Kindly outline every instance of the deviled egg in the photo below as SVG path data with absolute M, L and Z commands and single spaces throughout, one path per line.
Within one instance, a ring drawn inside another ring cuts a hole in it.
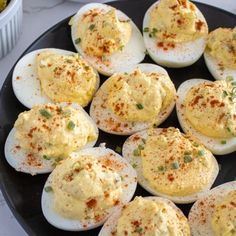
M 94 122 L 84 110 L 77 104 L 69 105 L 65 103 L 59 104 L 47 104 L 34 106 L 31 110 L 20 113 L 14 125 L 14 128 L 10 131 L 5 144 L 5 156 L 8 163 L 18 171 L 33 174 L 31 175 L 51 172 L 57 163 L 68 156 L 72 152 L 77 151 L 83 148 L 95 146 L 98 136 L 98 130 Z
M 123 156 L 127 159 L 137 172 L 139 184 L 145 189 L 152 194 L 165 197 L 177 203 L 188 203 L 196 201 L 200 193 L 210 189 L 218 174 L 219 168 L 216 160 L 210 151 L 203 146 L 199 141 L 190 136 L 185 135 L 175 128 L 171 127 L 169 128 L 157 128 L 142 131 L 134 134 L 125 141 L 122 151 Z
M 141 32 L 139 30 L 132 20 L 122 12 L 106 4 L 94 3 L 84 5 L 71 20 L 71 33 L 73 42 L 76 49 L 89 63 L 101 73 L 105 75 L 111 75 L 135 65 L 141 62 L 145 56 L 145 48 Z
M 35 105 L 48 103 L 49 102 L 75 102 L 83 107 L 88 105 L 99 86 L 99 76 L 96 70 L 95 70 L 81 57 L 76 53 L 64 50 L 52 48 L 46 48 L 33 51 L 22 57 L 17 63 L 14 69 L 12 79 L 13 90 L 18 100 L 26 107 L 31 108 Z
M 230 153 L 236 150 L 236 105 L 235 101 L 236 95 L 236 86 L 231 77 L 229 80 L 222 80 L 213 82 L 208 80 L 198 79 L 191 79 L 182 83 L 178 89 L 176 105 L 178 119 L 183 131 L 196 137 L 214 154 L 221 155 Z
M 225 79 L 230 76 L 236 81 L 236 27 L 234 28 L 218 28 L 213 31 L 209 33 L 206 48 L 204 54 L 205 61 L 208 68 L 213 77 L 217 80 Z
M 216 187 L 209 191 L 203 194 L 199 200 L 193 205 L 191 209 L 188 217 L 191 230 L 193 236 L 223 236 L 221 235 L 234 236 L 236 233 L 236 181 L 232 181 L 221 185 Z
M 116 73 L 103 83 L 95 95 L 90 108 L 90 115 L 95 121 L 98 127 L 102 130 L 109 133 L 123 135 L 128 135 L 151 126 L 154 124 L 157 126 L 165 120 L 173 110 L 175 104 L 176 94 L 175 86 L 169 77 L 165 69 L 153 64 L 139 64 L 136 68 L 136 66 L 125 72 Z
M 146 47 L 151 58 L 157 63 L 163 66 L 176 68 L 189 66 L 198 60 L 204 52 L 208 30 L 208 26 L 204 17 L 197 7 L 194 4 L 187 0 L 161 0 L 156 2 L 149 8 L 145 14 L 143 22 L 143 36 Z
M 135 191 L 137 184 L 137 179 L 135 170 L 129 164 L 125 159 L 110 149 L 103 147 L 83 149 L 80 152 L 71 154 L 71 156 L 57 165 L 46 181 L 42 195 L 41 204 L 44 216 L 50 224 L 60 229 L 72 231 L 79 231 L 88 230 L 99 226 L 103 224 L 110 214 L 112 214 L 120 205 L 125 204 L 130 201 Z
M 128 236 L 149 235 L 164 236 L 162 235 L 185 236 L 190 236 L 190 228 L 187 219 L 184 215 L 179 208 L 178 208 L 169 200 L 163 198 L 157 197 L 136 197 L 133 201 L 125 205 L 114 213 L 109 218 L 104 225 L 99 234 L 99 236 L 120 236 L 126 235 Z

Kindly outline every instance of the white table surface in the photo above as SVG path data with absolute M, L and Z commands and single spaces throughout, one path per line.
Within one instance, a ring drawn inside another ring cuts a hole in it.
M 73 14 L 83 4 L 75 2 L 77 0 L 72 1 L 60 0 L 42 0 L 38 1 L 34 0 L 23 0 L 23 7 L 24 11 L 23 18 L 23 31 L 20 39 L 15 48 L 4 58 L 0 60 L 0 89 L 7 75 L 11 68 L 18 58 L 29 45 L 39 36 L 46 30 L 61 20 Z M 1 192 L 0 190 L 0 236 L 25 236 L 27 235 L 20 225 L 18 223 L 6 204 Z M 236 14 L 236 0 L 195 0 L 197 1 L 209 4 L 226 10 Z

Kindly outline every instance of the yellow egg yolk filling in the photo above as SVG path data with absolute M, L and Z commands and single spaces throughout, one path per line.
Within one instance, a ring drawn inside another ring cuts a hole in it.
M 138 67 L 133 73 L 127 74 L 129 73 L 114 74 L 109 80 L 106 87 L 108 95 L 108 103 L 114 114 L 118 116 L 121 119 L 127 121 L 148 121 L 155 122 L 159 113 L 170 105 L 174 101 L 175 97 L 175 87 L 170 79 L 167 74 L 155 73 L 142 73 Z
M 113 7 L 111 10 L 107 11 L 99 9 L 93 9 L 84 14 L 81 18 L 78 23 L 78 28 L 76 37 L 79 39 L 79 43 L 81 47 L 86 54 L 90 56 L 102 57 L 105 56 L 110 55 L 118 51 L 123 49 L 129 41 L 131 36 L 132 31 L 132 27 L 129 20 L 120 20 L 117 15 L 116 11 Z
M 181 134 L 178 129 L 170 127 L 171 128 L 165 129 L 159 134 L 155 134 L 155 129 L 150 129 L 145 143 L 141 151 L 142 165 L 143 175 L 153 189 L 161 193 L 173 196 L 185 196 L 193 194 L 203 190 L 208 186 L 212 178 L 215 168 L 211 152 L 209 151 L 202 145 L 191 137 Z
M 236 106 L 235 102 L 236 94 L 236 88 L 233 81 L 223 81 L 208 82 L 202 83 L 198 85 L 192 87 L 188 92 L 185 99 L 184 106 L 184 114 L 187 120 L 196 130 L 205 135 L 210 137 L 217 138 L 230 138 L 236 136 Z

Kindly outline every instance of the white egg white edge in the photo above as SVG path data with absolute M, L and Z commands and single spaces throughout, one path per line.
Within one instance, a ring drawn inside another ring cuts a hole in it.
M 112 150 L 104 147 L 97 147 L 93 148 L 90 148 L 82 150 L 78 153 L 81 155 L 93 155 L 99 159 L 103 159 L 105 155 L 110 154 L 114 154 L 109 158 L 114 160 L 124 166 L 123 170 L 119 170 L 119 175 L 123 177 L 123 183 L 124 191 L 121 197 L 121 202 L 117 205 L 108 210 L 108 214 L 105 218 L 98 222 L 94 220 L 90 220 L 81 222 L 80 220 L 68 219 L 60 215 L 54 211 L 53 206 L 53 192 L 47 192 L 43 190 L 42 194 L 41 203 L 42 210 L 45 217 L 48 222 L 52 225 L 58 228 L 63 230 L 74 231 L 83 231 L 92 229 L 97 227 L 103 224 L 112 213 L 116 211 L 120 206 L 129 202 L 132 198 L 136 189 L 137 185 L 137 176 L 135 171 L 126 160 Z M 44 187 L 50 186 L 51 179 L 51 175 L 49 175 Z M 73 153 L 71 158 L 74 158 Z
M 200 133 L 200 132 L 195 129 L 190 123 L 190 122 L 186 120 L 184 113 L 185 113 L 184 108 L 185 110 L 184 103 L 185 99 L 188 92 L 191 88 L 205 82 L 212 82 L 212 81 L 201 79 L 191 79 L 182 83 L 179 87 L 177 91 L 176 110 L 178 119 L 181 126 L 184 132 L 190 134 L 194 136 L 198 139 L 214 154 L 218 155 L 222 155 L 231 153 L 236 150 L 236 137 L 230 138 L 212 138 Z M 226 140 L 226 144 L 221 144 L 221 140 Z
M 98 235 L 99 236 L 111 236 L 113 231 L 114 232 L 117 229 L 118 221 L 122 213 L 123 208 L 121 207 L 120 207 L 110 216 L 103 226 Z M 171 201 L 165 198 L 159 197 L 150 196 L 146 197 L 143 197 L 144 199 L 149 200 L 156 201 L 154 202 L 161 203 L 166 203 L 170 206 L 180 214 L 183 216 L 184 216 L 183 212 Z
M 185 67 L 189 66 L 193 64 L 200 58 L 203 53 L 205 48 L 207 35 L 194 40 L 195 41 L 181 43 L 177 43 L 175 49 L 169 49 L 166 51 L 162 49 L 157 47 L 156 43 L 157 37 L 151 38 L 149 36 L 149 32 L 143 32 L 143 36 L 145 45 L 150 56 L 155 62 L 163 66 L 174 68 L 178 68 Z M 143 29 L 149 27 L 150 15 L 153 8 L 160 2 L 158 1 L 151 5 L 150 7 L 146 12 L 143 21 Z M 197 7 L 196 11 L 198 17 L 206 22 L 204 17 Z
M 154 123 L 150 122 L 133 122 L 123 121 L 117 116 L 116 116 L 108 106 L 107 99 L 108 95 L 106 91 L 106 80 L 99 89 L 95 95 L 92 101 L 90 108 L 90 115 L 94 120 L 99 128 L 105 132 L 118 135 L 130 135 L 138 131 L 145 129 L 149 127 Z M 166 70 L 158 65 L 145 63 L 140 64 L 136 65 L 123 72 L 131 73 L 135 68 L 139 67 L 142 72 L 155 72 L 165 74 L 169 76 Z M 161 111 L 156 120 L 155 125 L 159 125 L 167 119 L 173 110 L 175 106 L 175 98 L 172 103 L 165 109 Z M 106 120 L 110 118 L 113 119 L 115 124 L 121 124 L 122 128 L 122 131 L 118 131 L 114 130 L 111 126 L 107 125 Z
M 193 236 L 215 236 L 214 232 L 212 230 L 211 225 L 211 221 L 215 208 L 215 206 L 224 200 L 228 193 L 234 190 L 236 190 L 236 181 L 231 181 L 218 186 L 200 195 L 200 198 L 194 204 L 190 210 L 188 218 L 189 223 L 191 230 Z
M 53 159 L 49 160 L 46 160 L 42 158 L 39 158 L 39 162 L 43 165 L 40 167 L 29 165 L 25 162 L 26 158 L 29 153 L 28 151 L 24 150 L 21 146 L 20 141 L 15 138 L 15 135 L 16 129 L 13 127 L 8 135 L 5 143 L 4 150 L 5 157 L 9 165 L 15 169 L 17 171 L 22 172 L 33 175 L 39 174 L 43 174 L 51 172 L 54 168 L 54 161 Z M 79 105 L 74 103 L 75 104 L 71 104 L 74 108 L 83 112 L 86 117 L 91 123 L 94 127 L 97 137 L 96 139 L 92 141 L 87 143 L 83 148 L 83 149 L 92 147 L 96 144 L 98 137 L 99 133 L 98 129 L 96 125 L 92 119 L 83 108 Z M 67 105 L 67 103 L 66 103 L 58 103 L 63 107 Z
M 141 156 L 135 156 L 133 155 L 133 151 L 140 145 L 144 145 L 143 141 L 141 140 L 146 140 L 148 136 L 148 130 L 145 130 L 138 132 L 129 137 L 124 143 L 122 150 L 122 154 L 125 159 L 134 167 L 137 173 L 138 178 L 138 182 L 145 190 L 154 195 L 164 197 L 174 202 L 175 203 L 184 204 L 191 203 L 197 200 L 202 192 L 204 192 L 210 189 L 214 182 L 219 172 L 219 167 L 217 162 L 214 156 L 212 154 L 212 157 L 214 165 L 214 171 L 212 174 L 211 179 L 207 186 L 205 186 L 203 190 L 200 192 L 194 194 L 183 196 L 174 196 L 168 195 L 158 191 L 150 185 L 149 181 L 144 178 L 143 174 L 142 161 Z M 162 130 L 162 128 L 158 128 L 154 130 L 157 136 Z M 135 140 L 134 142 L 134 137 L 140 137 L 136 139 Z
M 75 43 L 76 37 L 77 27 L 77 23 L 83 14 L 88 11 L 95 8 L 107 10 L 114 8 L 106 4 L 98 3 L 90 3 L 80 8 L 76 15 L 73 16 L 71 30 L 71 35 L 74 46 L 78 52 L 100 73 L 106 76 L 109 76 L 122 70 L 128 69 L 128 68 L 141 62 L 144 58 L 146 49 L 144 44 L 142 35 L 140 31 L 131 19 L 121 11 L 116 9 L 117 13 L 119 19 L 130 20 L 132 28 L 132 32 L 131 37 L 129 41 L 125 47 L 120 51 L 113 54 L 109 56 L 105 56 L 111 61 L 112 66 L 107 66 L 102 63 L 98 61 L 97 57 L 88 56 L 79 45 Z
M 23 56 L 17 63 L 15 67 L 13 72 L 12 81 L 13 91 L 17 99 L 26 107 L 30 109 L 35 105 L 39 104 L 43 104 L 53 102 L 41 89 L 40 82 L 38 78 L 37 71 L 37 65 L 36 60 L 37 54 L 41 53 L 44 51 L 48 51 L 58 53 L 64 55 L 74 55 L 77 53 L 69 51 L 55 48 L 42 48 L 44 49 L 39 49 L 31 52 Z M 99 73 L 94 69 L 97 78 L 96 83 L 96 90 L 98 89 L 100 82 Z
M 219 64 L 215 58 L 210 55 L 206 50 L 204 53 L 204 59 L 207 67 L 209 71 L 216 80 L 222 80 L 226 79 L 227 76 L 233 76 L 234 80 L 235 82 L 236 80 L 236 70 L 224 67 L 224 69 L 220 69 L 222 68 L 217 64 Z

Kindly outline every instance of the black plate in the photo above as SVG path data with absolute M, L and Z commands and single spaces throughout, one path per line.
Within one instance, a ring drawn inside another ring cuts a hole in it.
M 33 235 L 98 235 L 100 228 L 91 231 L 75 233 L 59 230 L 47 223 L 42 213 L 40 203 L 42 189 L 48 175 L 38 175 L 33 177 L 27 174 L 17 172 L 8 165 L 4 157 L 4 144 L 7 136 L 14 123 L 17 118 L 18 114 L 26 109 L 16 98 L 13 93 L 11 82 L 12 72 L 13 68 L 8 75 L 0 93 L 0 144 L 1 149 L 0 172 L 1 188 L 4 196 L 13 213 L 28 234 Z M 75 49 L 72 43 L 70 33 L 70 28 L 68 25 L 69 17 L 56 25 L 46 32 L 38 39 L 25 51 L 23 55 L 33 50 L 48 47 L 58 48 L 75 51 Z M 236 15 L 227 12 L 204 4 L 196 3 L 206 18 L 210 31 L 220 26 L 229 27 L 235 27 Z M 194 77 L 198 77 L 213 80 L 204 63 L 203 57 L 197 62 L 189 67 L 181 69 L 166 69 L 177 87 L 183 81 Z M 141 30 L 143 17 L 145 12 L 155 0 L 138 0 L 136 1 L 127 1 L 110 3 L 112 5 L 121 10 L 131 17 Z M 231 154 L 223 156 L 217 156 L 217 160 L 221 165 L 221 169 L 218 177 L 214 185 L 215 186 L 235 179 L 236 175 L 236 161 L 235 152 Z M 110 135 L 100 131 L 99 139 L 98 143 L 102 142 L 106 142 L 107 146 L 114 149 L 117 145 L 121 146 L 126 138 L 118 136 Z M 167 127 L 172 126 L 179 127 L 175 111 L 173 111 L 171 115 L 160 127 Z M 145 196 L 150 195 L 144 190 L 139 185 L 136 191 L 136 195 L 140 195 Z M 179 205 L 187 216 L 191 204 Z M 150 58 L 146 57 L 144 62 L 153 62 Z M 102 76 L 100 81 L 104 81 L 106 78 Z

